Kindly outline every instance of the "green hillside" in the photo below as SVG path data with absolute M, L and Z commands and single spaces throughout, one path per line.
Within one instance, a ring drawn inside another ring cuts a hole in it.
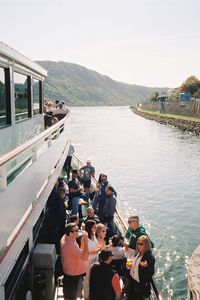
M 108 77 L 86 68 L 79 65 L 65 62 L 41 61 L 36 62 L 48 71 L 48 76 L 45 81 L 45 100 L 49 101 L 49 100 L 53 101 L 56 99 L 60 99 L 65 100 L 66 103 L 71 106 L 88 105 L 130 105 L 145 100 L 150 93 L 154 91 L 161 93 L 164 89 L 156 88 L 150 88 L 142 86 L 127 84 L 115 81 Z

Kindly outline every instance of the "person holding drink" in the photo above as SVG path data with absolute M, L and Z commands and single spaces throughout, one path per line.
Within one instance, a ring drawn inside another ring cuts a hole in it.
M 151 251 L 151 247 L 149 239 L 146 235 L 142 235 L 137 239 L 136 246 L 136 254 L 131 263 L 130 264 L 127 260 L 127 268 L 130 268 L 130 283 L 128 293 L 128 299 L 126 300 L 150 300 L 150 283 L 152 279 L 154 272 L 155 259 Z

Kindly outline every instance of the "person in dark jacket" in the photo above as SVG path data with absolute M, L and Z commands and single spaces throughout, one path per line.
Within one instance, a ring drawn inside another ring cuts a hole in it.
M 151 251 L 151 248 L 149 239 L 146 235 L 142 235 L 137 239 L 136 250 L 136 254 L 134 258 L 133 257 L 132 266 L 130 272 L 130 278 L 131 280 L 129 289 L 128 294 L 128 300 L 150 300 L 150 285 L 154 271 L 155 259 Z
M 114 215 L 116 208 L 116 203 L 117 203 L 116 199 L 114 195 L 114 191 L 113 187 L 109 186 L 107 186 L 105 192 L 106 190 L 105 206 L 104 204 L 103 211 L 103 221 L 104 225 L 106 223 L 109 229 L 113 232 L 114 232 Z
M 89 278 L 90 287 L 89 288 L 89 299 L 92 300 L 113 300 L 120 299 L 121 293 L 120 283 L 119 280 L 119 276 L 116 271 L 112 268 L 111 264 L 112 260 L 112 252 L 109 250 L 102 250 L 99 256 L 100 259 L 100 263 L 95 263 L 91 268 Z

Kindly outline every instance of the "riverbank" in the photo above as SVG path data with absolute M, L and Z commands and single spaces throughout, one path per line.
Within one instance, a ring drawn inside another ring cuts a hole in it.
M 198 136 L 200 135 L 200 119 L 198 118 L 187 117 L 178 115 L 162 114 L 158 112 L 149 111 L 134 107 L 131 107 L 131 110 L 136 114 L 140 116 L 149 120 L 155 121 L 161 124 L 173 126 L 183 131 L 187 131 L 192 133 Z

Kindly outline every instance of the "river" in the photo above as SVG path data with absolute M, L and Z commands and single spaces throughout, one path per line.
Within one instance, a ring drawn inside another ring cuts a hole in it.
M 175 128 L 162 125 L 142 118 L 132 113 L 128 107 L 77 107 L 72 109 L 71 121 L 72 127 L 72 142 L 75 146 L 76 154 L 84 161 L 90 157 L 97 173 L 104 173 L 108 175 L 109 180 L 118 192 L 118 207 L 125 219 L 129 214 L 136 213 L 140 216 L 140 223 L 144 225 L 155 244 L 156 268 L 156 279 L 166 299 L 179 300 L 187 299 L 187 269 L 189 258 L 194 250 L 200 242 L 200 225 L 199 218 L 200 214 L 199 187 L 200 157 L 200 138 L 180 131 Z

